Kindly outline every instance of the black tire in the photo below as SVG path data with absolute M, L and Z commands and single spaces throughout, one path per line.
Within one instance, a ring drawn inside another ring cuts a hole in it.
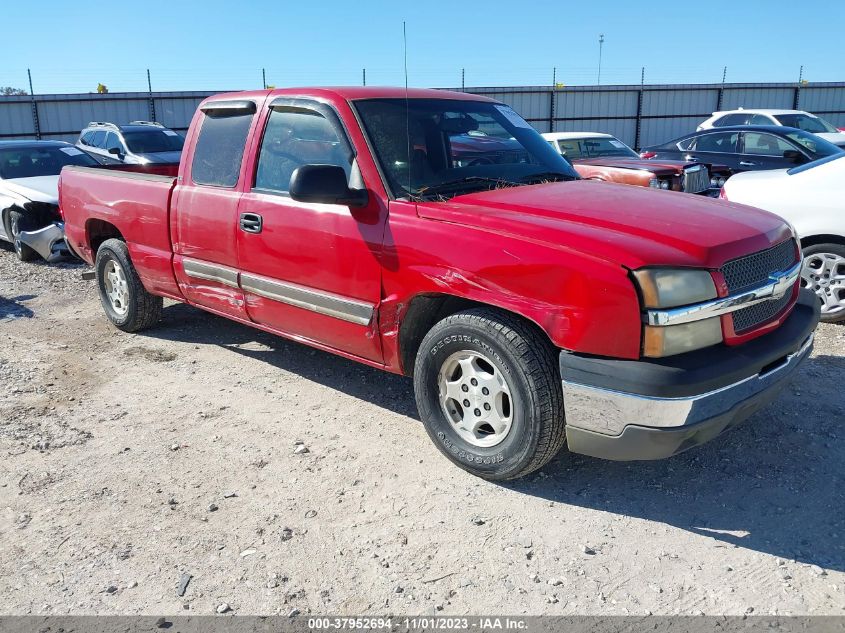
M 125 332 L 134 332 L 149 328 L 160 320 L 164 299 L 148 292 L 144 287 L 131 261 L 126 243 L 117 239 L 108 239 L 101 244 L 97 252 L 95 267 L 99 294 L 105 313 L 114 326 Z M 108 281 L 106 277 L 107 266 L 113 272 L 117 272 L 118 268 L 111 268 L 115 264 L 123 273 L 126 283 L 125 301 L 120 302 L 120 309 L 116 308 L 109 297 Z
M 845 245 L 834 243 L 822 243 L 803 248 L 802 287 L 813 290 L 819 298 L 822 307 L 821 322 L 836 323 L 845 321 L 845 288 L 832 288 L 828 286 L 824 271 L 811 265 L 819 266 L 824 259 L 841 258 L 839 262 L 834 264 L 840 274 L 845 273 Z M 825 299 L 840 303 L 841 307 L 831 309 L 830 307 L 825 305 Z M 822 258 L 817 256 L 827 256 Z
M 478 308 L 454 314 L 438 322 L 425 336 L 417 353 L 414 372 L 414 384 L 417 406 L 427 432 L 439 450 L 458 466 L 475 475 L 490 480 L 507 480 L 522 477 L 540 468 L 555 456 L 565 444 L 565 427 L 562 389 L 555 350 L 542 331 L 514 316 L 494 309 Z M 444 364 L 457 353 L 480 353 L 501 373 L 508 385 L 511 398 L 512 421 L 504 439 L 494 446 L 482 447 L 472 444 L 460 435 L 440 399 L 439 375 Z
M 19 210 L 13 209 L 8 212 L 8 218 L 6 226 L 6 232 L 13 245 L 14 250 L 19 260 L 25 262 L 33 261 L 40 257 L 38 253 L 30 247 L 22 243 L 17 237 L 19 232 L 31 230 L 35 227 L 29 226 L 28 217 Z

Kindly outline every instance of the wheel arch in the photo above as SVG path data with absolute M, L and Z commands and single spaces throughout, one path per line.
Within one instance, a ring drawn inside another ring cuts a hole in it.
M 119 229 L 111 223 L 101 219 L 93 218 L 86 221 L 86 240 L 91 251 L 92 257 L 96 258 L 96 254 L 101 244 L 108 239 L 118 239 L 124 242 L 126 241 Z
M 845 246 L 845 236 L 832 234 L 818 234 L 806 237 L 800 239 L 802 248 L 829 243 Z
M 493 304 L 444 293 L 425 293 L 416 295 L 410 299 L 399 324 L 398 341 L 398 350 L 402 373 L 407 376 L 413 376 L 415 359 L 421 343 L 425 336 L 437 322 L 453 314 L 473 308 L 485 308 L 497 311 L 517 318 L 539 332 L 554 346 L 551 336 L 537 322 L 513 310 Z

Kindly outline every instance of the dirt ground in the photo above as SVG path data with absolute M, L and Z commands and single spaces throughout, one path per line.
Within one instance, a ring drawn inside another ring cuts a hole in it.
M 845 614 L 845 326 L 820 326 L 814 355 L 775 404 L 732 433 L 670 460 L 647 463 L 615 463 L 563 454 L 537 475 L 503 486 L 476 479 L 448 463 L 431 444 L 417 418 L 410 381 L 289 342 L 179 304 L 166 304 L 160 327 L 136 336 L 119 332 L 106 323 L 92 282 L 81 280 L 82 265 L 22 264 L 2 249 L 0 269 L 0 614 L 211 614 L 221 610 L 241 614 L 433 614 Z M 299 441 L 309 452 L 294 453 Z

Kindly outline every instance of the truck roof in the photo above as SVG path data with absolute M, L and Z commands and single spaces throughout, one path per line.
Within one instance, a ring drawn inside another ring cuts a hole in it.
M 294 96 L 333 97 L 348 100 L 354 100 L 384 98 L 398 98 L 427 99 L 441 99 L 496 102 L 496 100 L 479 95 L 461 92 L 433 89 L 409 88 L 406 93 L 405 87 L 352 86 L 334 86 L 332 87 L 300 87 L 225 93 L 214 95 L 205 100 L 204 103 L 235 98 L 264 98 L 268 96 Z

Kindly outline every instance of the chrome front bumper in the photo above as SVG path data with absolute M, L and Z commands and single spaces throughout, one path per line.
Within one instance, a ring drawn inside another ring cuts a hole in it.
M 18 234 L 18 238 L 21 242 L 34 250 L 44 259 L 48 262 L 52 262 L 65 257 L 69 256 L 69 250 L 65 241 L 65 235 L 63 226 L 63 222 L 55 222 L 43 228 L 32 231 L 22 231 Z
M 778 341 L 761 340 L 746 350 L 726 349 L 710 371 L 705 363 L 692 369 L 673 367 L 666 373 L 667 366 L 658 364 L 656 373 L 650 362 L 643 372 L 628 365 L 609 379 L 606 374 L 615 372 L 606 359 L 596 361 L 571 359 L 561 362 L 567 437 L 569 451 L 614 460 L 644 460 L 665 458 L 707 441 L 738 424 L 775 399 L 813 349 L 813 330 L 818 320 L 818 301 L 808 305 L 809 297 L 804 297 Z M 665 398 L 652 392 L 662 389 L 661 378 L 681 376 L 679 389 L 695 390 L 697 385 L 707 385 L 724 378 L 728 367 L 734 372 L 747 358 L 751 373 L 729 383 Z M 772 347 L 783 349 L 782 356 L 773 359 L 757 352 Z M 615 382 L 620 382 L 632 375 L 624 391 L 611 388 Z M 695 374 L 690 384 L 683 384 L 684 379 Z M 784 341 L 787 335 L 793 342 Z

